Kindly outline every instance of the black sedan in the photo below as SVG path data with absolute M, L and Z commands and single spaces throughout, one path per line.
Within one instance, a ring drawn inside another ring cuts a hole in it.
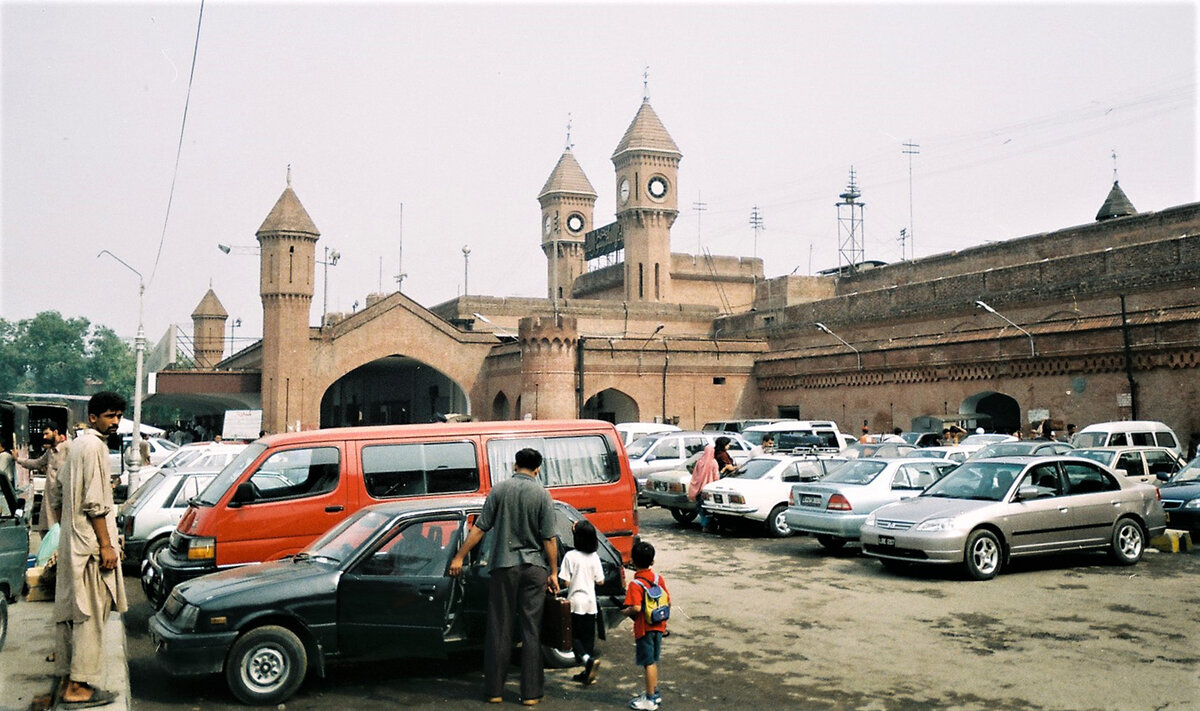
M 1163 507 L 1168 516 L 1168 527 L 1175 529 L 1187 530 L 1195 537 L 1200 536 L 1200 457 L 1197 457 L 1160 486 L 1160 494 Z
M 396 502 L 361 509 L 292 558 L 207 575 L 177 586 L 149 623 L 158 658 L 170 674 L 185 675 L 222 673 L 233 695 L 247 704 L 279 704 L 294 694 L 311 668 L 324 677 L 329 662 L 408 657 L 443 657 L 455 650 L 482 646 L 485 628 L 490 534 L 474 549 L 461 577 L 448 576 L 448 565 L 482 506 L 483 496 L 429 501 Z M 600 533 L 600 551 L 606 583 L 597 590 L 601 620 L 609 627 L 619 624 L 625 581 L 619 553 Z M 567 504 L 555 502 L 560 556 L 571 546 L 573 524 L 583 516 Z M 575 663 L 570 653 L 544 647 L 547 664 L 563 667 Z

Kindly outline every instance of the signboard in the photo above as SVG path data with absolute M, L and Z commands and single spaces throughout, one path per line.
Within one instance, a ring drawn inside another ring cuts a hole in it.
M 1048 409 L 1030 409 L 1028 412 L 1028 420 L 1030 424 L 1039 423 L 1050 418 L 1050 413 Z
M 585 260 L 590 260 L 619 251 L 624 248 L 623 235 L 619 223 L 614 222 L 586 233 L 584 247 Z
M 262 428 L 262 410 L 225 410 L 222 438 L 226 440 L 244 440 L 251 441 L 257 439 Z
M 1116 399 L 1118 407 L 1128 408 L 1132 408 L 1132 397 L 1130 393 L 1117 393 Z

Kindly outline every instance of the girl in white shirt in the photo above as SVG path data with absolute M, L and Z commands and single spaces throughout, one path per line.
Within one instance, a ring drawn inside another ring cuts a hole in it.
M 597 553 L 598 543 L 596 528 L 586 520 L 581 520 L 573 526 L 574 548 L 566 553 L 559 569 L 559 577 L 567 586 L 567 596 L 571 607 L 572 629 L 572 645 L 577 662 L 584 665 L 584 670 L 572 678 L 586 685 L 594 684 L 600 664 L 594 652 L 596 629 L 597 605 L 595 587 L 604 583 L 601 561 Z

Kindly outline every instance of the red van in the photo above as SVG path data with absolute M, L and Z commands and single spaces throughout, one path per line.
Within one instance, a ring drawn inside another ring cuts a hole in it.
M 515 452 L 528 446 L 539 450 L 545 459 L 539 476 L 553 498 L 569 503 L 588 517 L 628 561 L 637 530 L 636 487 L 619 435 L 610 423 L 590 420 L 449 423 L 328 429 L 268 436 L 249 445 L 192 501 L 165 549 L 142 565 L 142 584 L 148 598 L 158 607 L 177 583 L 221 569 L 282 558 L 296 553 L 355 510 L 383 501 L 488 492 L 493 484 L 511 476 Z

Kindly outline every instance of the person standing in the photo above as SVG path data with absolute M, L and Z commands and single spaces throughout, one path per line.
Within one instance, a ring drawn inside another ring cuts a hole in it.
M 63 437 L 57 424 L 52 423 L 45 426 L 42 433 L 44 449 L 42 455 L 35 459 L 18 459 L 17 464 L 31 471 L 41 471 L 45 479 L 42 504 L 37 526 L 37 530 L 43 533 L 59 521 L 53 509 L 48 503 L 49 492 L 58 480 L 59 472 L 69 452 L 69 444 Z
M 522 705 L 535 706 L 543 697 L 544 675 L 541 654 L 541 624 L 545 599 L 544 591 L 558 592 L 558 555 L 553 501 L 538 478 L 543 457 L 536 449 L 526 448 L 515 453 L 513 476 L 495 485 L 489 493 L 482 510 L 448 568 L 451 576 L 461 575 L 465 557 L 489 531 L 496 540 L 491 552 L 487 626 L 484 657 L 486 701 L 500 704 L 512 646 L 514 615 L 518 620 L 522 645 L 520 689 Z
M 604 573 L 598 552 L 598 537 L 594 525 L 585 519 L 575 523 L 573 529 L 574 548 L 565 554 L 559 573 L 560 580 L 567 584 L 567 595 L 571 608 L 572 646 L 576 661 L 585 668 L 572 678 L 585 686 L 595 683 L 601 661 L 596 657 L 595 648 L 598 609 L 596 595 L 596 586 L 604 584 Z
M 698 520 L 702 530 L 706 532 L 716 532 L 716 520 L 709 516 L 703 505 L 701 492 L 705 485 L 720 478 L 720 466 L 715 458 L 715 445 L 707 445 L 699 459 L 695 462 L 686 492 L 689 500 L 695 502 L 698 516 Z
M 48 499 L 61 525 L 58 572 L 53 616 L 56 634 L 55 672 L 66 681 L 62 689 L 62 707 L 66 709 L 94 707 L 112 703 L 118 693 L 100 688 L 103 668 L 103 630 L 110 611 L 124 612 L 127 608 L 123 577 L 119 571 L 120 554 L 117 548 L 116 508 L 113 503 L 107 437 L 116 432 L 126 405 L 122 396 L 112 392 L 98 392 L 88 402 L 89 429 L 81 432 L 72 446 L 53 488 L 48 487 Z
M 730 443 L 730 438 L 722 436 L 723 437 L 717 437 L 714 443 L 714 456 L 718 465 L 718 472 L 721 477 L 731 474 L 737 470 L 737 466 L 728 451 L 728 447 Z

